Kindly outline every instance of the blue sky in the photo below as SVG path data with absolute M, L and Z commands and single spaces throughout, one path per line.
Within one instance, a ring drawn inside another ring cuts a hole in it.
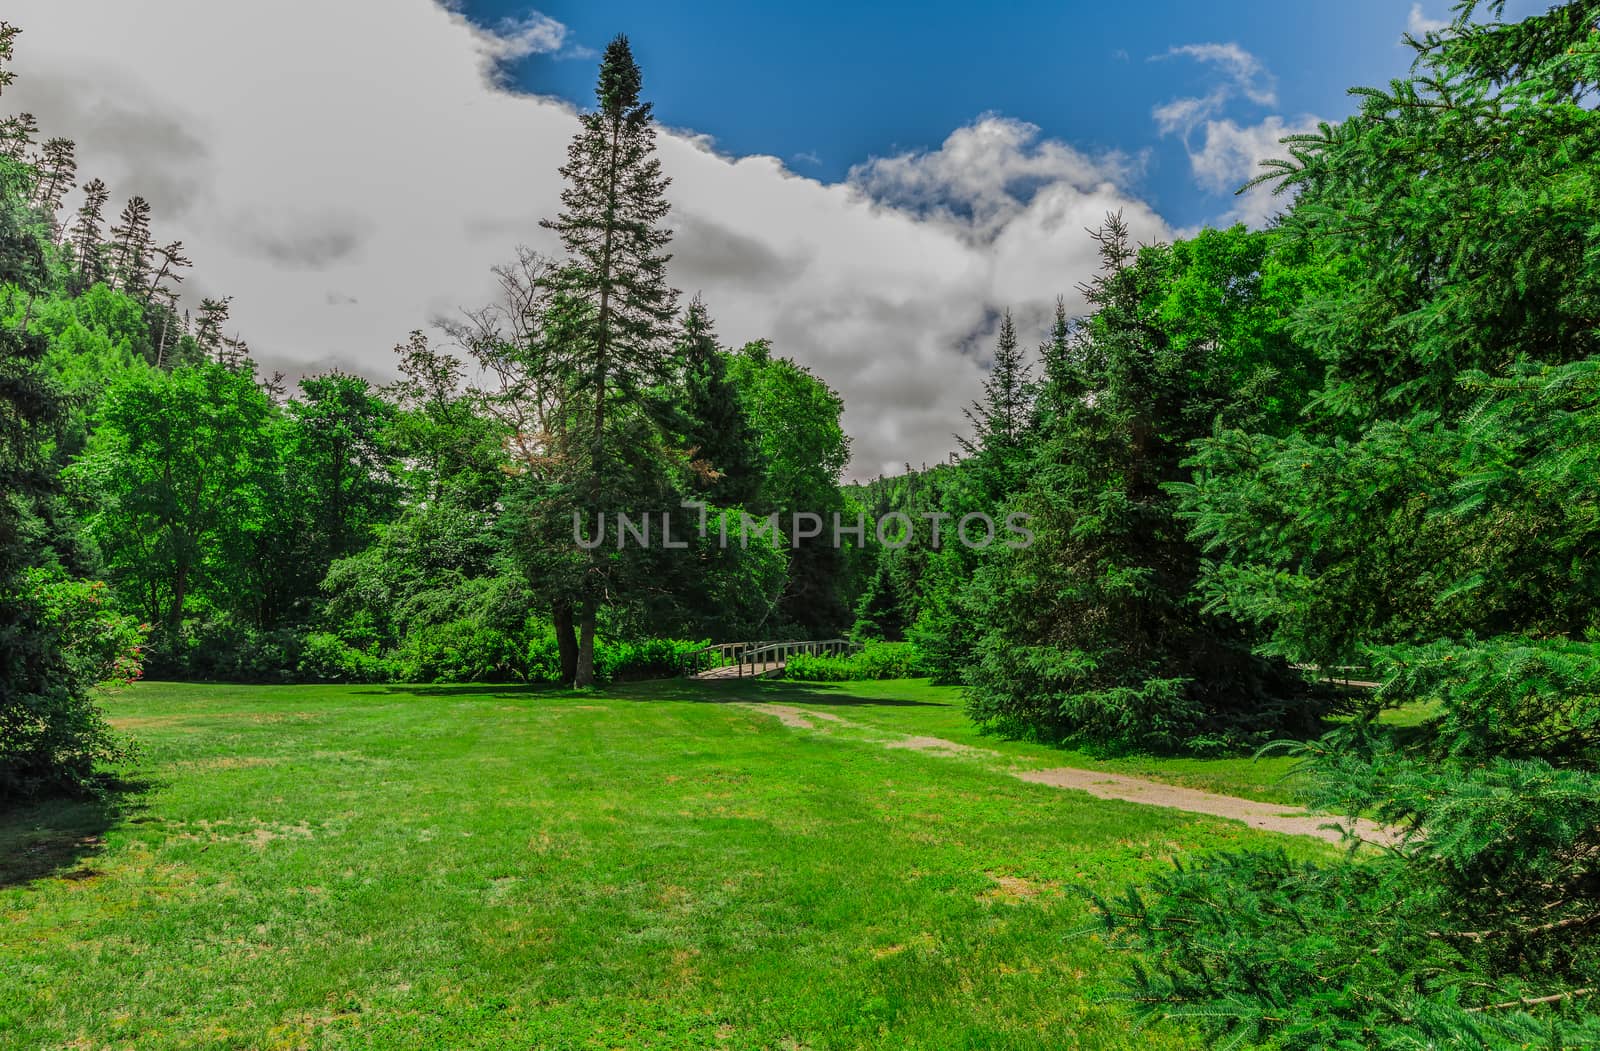
M 1191 226 L 1219 216 L 1231 206 L 1226 190 L 1197 184 L 1179 132 L 1162 136 L 1151 110 L 1172 98 L 1203 96 L 1225 76 L 1215 65 L 1168 52 L 1184 45 L 1231 42 L 1257 58 L 1276 92 L 1272 105 L 1235 95 L 1218 114 L 1246 126 L 1273 114 L 1338 118 L 1352 108 L 1346 89 L 1353 84 L 1383 83 L 1407 70 L 1411 53 L 1399 44 L 1413 5 L 1399 0 L 1226 0 L 1222 2 L 1000 3 L 979 12 L 970 2 L 777 4 L 711 0 L 690 4 L 645 0 L 547 0 L 537 8 L 571 30 L 563 53 L 533 55 L 511 68 L 518 87 L 587 105 L 592 96 L 594 61 L 583 52 L 600 49 L 615 32 L 628 32 L 645 73 L 647 92 L 664 124 L 711 135 L 720 150 L 736 155 L 769 154 L 783 158 L 798 172 L 834 182 L 867 158 L 938 146 L 951 131 L 990 110 L 1040 126 L 1044 135 L 1087 151 L 1148 152 L 1134 187 L 1176 226 Z M 480 25 L 528 17 L 530 7 L 501 0 L 467 0 L 461 9 Z M 1426 18 L 1444 18 L 1448 0 L 1426 0 L 1419 9 Z

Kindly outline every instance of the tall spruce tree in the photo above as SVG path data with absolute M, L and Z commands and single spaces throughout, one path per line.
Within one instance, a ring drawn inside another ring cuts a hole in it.
M 224 329 L 230 314 L 231 297 L 215 298 L 202 298 L 194 332 L 195 339 L 201 352 L 221 363 L 226 361 L 228 353 Z
M 626 37 L 619 34 L 606 48 L 599 71 L 596 109 L 580 116 L 581 128 L 569 147 L 560 214 L 543 224 L 559 236 L 568 258 L 543 277 L 560 369 L 570 378 L 570 397 L 584 406 L 586 437 L 575 490 L 590 521 L 604 511 L 630 469 L 626 458 L 642 451 L 620 449 L 614 435 L 628 431 L 630 441 L 641 441 L 636 410 L 643 391 L 668 379 L 670 339 L 678 294 L 665 283 L 671 232 L 662 225 L 670 208 L 664 194 L 668 184 L 657 157 L 651 104 L 641 100 L 642 77 Z M 595 682 L 593 658 L 596 622 L 608 575 L 605 553 L 597 547 L 577 601 L 579 638 L 575 684 L 585 686 Z
M 984 450 L 1002 452 L 1015 449 L 1020 445 L 1030 418 L 1034 393 L 1032 367 L 1020 349 L 1011 313 L 1009 309 L 1004 312 L 997 336 L 994 358 L 989 374 L 983 384 L 983 396 L 964 411 L 974 433 L 971 437 L 958 436 L 958 441 L 967 455 L 975 455 Z
M 74 187 L 77 168 L 75 143 L 71 139 L 56 137 L 48 140 L 41 149 L 37 164 L 38 176 L 33 198 L 33 205 L 44 212 L 52 228 L 52 241 L 58 240 L 62 229 L 55 216 L 62 206 L 65 195 Z

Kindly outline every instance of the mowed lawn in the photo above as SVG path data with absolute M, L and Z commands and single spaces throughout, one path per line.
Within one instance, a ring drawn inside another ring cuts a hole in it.
M 1128 962 L 1081 932 L 1091 915 L 1075 884 L 1109 891 L 1157 872 L 1175 854 L 1275 843 L 1310 855 L 1322 845 L 1250 832 L 1240 825 L 1025 783 L 989 766 L 789 726 L 738 701 L 804 703 L 907 732 L 948 735 L 961 729 L 949 696 L 915 683 L 860 688 L 652 683 L 589 694 L 490 687 L 249 687 L 145 683 L 108 700 L 114 723 L 143 745 L 114 808 L 59 804 L 0 815 L 0 1048 L 1158 1048 L 1202 1046 L 1179 1027 L 1136 1029 L 1113 1000 Z

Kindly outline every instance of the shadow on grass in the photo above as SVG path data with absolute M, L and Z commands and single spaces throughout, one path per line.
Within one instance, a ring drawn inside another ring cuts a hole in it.
M 150 787 L 146 782 L 110 780 L 103 787 L 105 794 L 98 798 L 62 798 L 0 808 L 0 888 L 16 886 L 55 875 L 68 879 L 87 879 L 100 874 L 88 864 L 103 848 L 105 832 L 144 807 L 137 798 Z
M 684 701 L 704 703 L 748 703 L 752 702 L 797 703 L 826 707 L 948 707 L 947 702 L 921 700 L 913 698 L 853 692 L 851 687 L 861 685 L 848 682 L 829 683 L 757 678 L 726 680 L 689 680 L 679 678 L 630 683 L 617 686 L 607 692 L 621 699 L 644 701 Z
M 502 684 L 403 684 L 374 686 L 368 689 L 351 691 L 359 695 L 401 695 L 429 697 L 474 696 L 483 698 L 525 696 L 535 694 L 569 692 L 560 687 L 547 684 Z

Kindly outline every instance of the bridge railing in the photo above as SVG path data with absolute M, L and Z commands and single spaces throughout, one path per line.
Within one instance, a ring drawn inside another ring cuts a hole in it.
M 764 640 L 709 645 L 687 655 L 683 663 L 682 674 L 690 676 L 721 667 L 737 666 L 737 676 L 757 675 L 782 665 L 792 656 L 802 654 L 817 656 L 844 656 L 858 651 L 862 644 L 846 639 L 836 638 L 824 640 Z

